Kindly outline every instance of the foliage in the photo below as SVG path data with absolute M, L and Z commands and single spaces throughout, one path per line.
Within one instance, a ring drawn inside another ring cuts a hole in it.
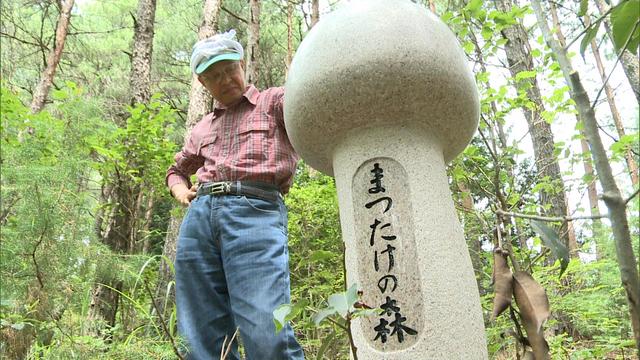
M 348 342 L 344 336 L 335 336 L 343 331 L 337 323 L 324 323 L 316 326 L 312 317 L 324 304 L 325 300 L 332 294 L 340 292 L 345 288 L 343 258 L 343 245 L 341 237 L 336 193 L 334 179 L 321 174 L 300 163 L 295 183 L 286 199 L 286 203 L 289 210 L 289 236 L 292 297 L 290 304 L 294 304 L 289 318 L 297 317 L 292 324 L 304 348 L 306 354 L 317 354 L 323 347 L 327 358 L 348 358 Z
M 547 291 L 552 315 L 546 326 L 548 330 L 545 335 L 549 344 L 553 359 L 599 359 L 612 354 L 632 353 L 634 345 L 630 339 L 631 331 L 625 306 L 624 291 L 619 285 L 619 275 L 616 263 L 608 259 L 585 263 L 574 259 L 569 264 L 563 278 L 558 279 L 559 263 L 549 267 L 538 267 L 534 274 L 536 279 Z M 507 314 L 497 318 L 495 323 L 488 327 L 486 333 L 491 357 L 496 357 L 501 353 L 510 352 L 506 350 L 515 346 L 513 324 Z M 483 307 L 489 306 L 487 302 L 491 301 L 492 295 L 483 296 Z M 568 326 L 572 328 L 572 333 L 567 333 Z M 568 277 L 573 281 L 567 282 Z
M 640 0 L 625 0 L 616 5 L 611 12 L 611 19 L 613 35 L 613 40 L 616 50 L 619 51 L 624 48 L 632 52 L 637 52 L 638 46 L 640 42 Z
M 0 255 L 0 275 L 3 279 L 2 306 L 3 319 L 14 319 L 3 325 L 0 337 L 16 339 L 6 325 L 19 332 L 37 331 L 40 335 L 41 343 L 49 341 L 52 323 L 50 317 L 62 316 L 70 304 L 68 299 L 81 300 L 77 292 L 81 287 L 81 278 L 91 272 L 87 260 L 93 252 L 91 222 L 88 213 L 93 203 L 86 189 L 89 185 L 88 164 L 85 145 L 80 139 L 85 130 L 82 126 L 92 123 L 91 115 L 95 110 L 90 103 L 82 103 L 80 91 L 71 84 L 63 92 L 67 98 L 65 102 L 58 104 L 57 111 L 61 113 L 73 113 L 83 108 L 86 117 L 84 125 L 79 118 L 70 117 L 62 120 L 46 112 L 31 114 L 28 108 L 21 103 L 16 93 L 2 87 L 2 207 L 2 251 Z M 24 319 L 29 326 L 16 329 L 16 319 Z M 10 353 L 12 349 L 1 349 Z
M 552 229 L 540 221 L 532 220 L 531 225 L 534 231 L 539 234 L 546 246 L 551 249 L 552 252 L 556 259 L 560 260 L 561 267 L 560 272 L 558 276 L 561 277 L 568 265 L 570 260 L 569 257 L 569 251 L 565 245 L 561 243 L 557 233 Z
M 176 145 L 171 141 L 174 130 L 172 126 L 175 121 L 173 110 L 157 101 L 157 97 L 149 105 L 139 104 L 128 109 L 130 115 L 126 120 L 124 128 L 108 124 L 97 134 L 88 139 L 90 147 L 96 154 L 97 161 L 94 167 L 106 181 L 112 179 L 114 174 L 126 177 L 134 183 L 143 185 L 151 189 L 158 189 L 164 186 L 164 173 L 173 159 L 173 155 L 176 151 Z

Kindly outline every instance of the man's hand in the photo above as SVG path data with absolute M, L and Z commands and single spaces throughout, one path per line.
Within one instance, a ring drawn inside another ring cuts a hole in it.
M 171 189 L 172 194 L 179 203 L 185 206 L 189 206 L 191 201 L 195 198 L 197 189 L 196 185 L 194 185 L 190 188 L 183 184 L 175 184 Z

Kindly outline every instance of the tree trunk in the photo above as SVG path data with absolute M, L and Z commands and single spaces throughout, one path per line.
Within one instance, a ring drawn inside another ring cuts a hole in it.
M 604 192 L 603 199 L 608 209 L 609 213 L 620 271 L 622 284 L 626 292 L 632 326 L 634 334 L 638 355 L 640 355 L 640 288 L 638 270 L 632 244 L 626 210 L 626 204 L 615 181 L 607 155 L 599 134 L 598 124 L 588 96 L 577 73 L 572 66 L 564 48 L 554 39 L 546 21 L 546 16 L 538 0 L 533 0 L 531 4 L 546 42 L 554 53 L 569 87 L 571 96 L 575 103 L 589 143 L 599 179 Z
M 581 137 L 581 143 L 583 154 L 588 155 L 583 157 L 583 165 L 585 170 L 585 174 L 590 175 L 593 180 L 587 186 L 591 212 L 592 215 L 600 215 L 596 188 L 595 183 L 595 176 L 589 155 L 590 153 L 588 146 L 588 144 L 585 139 L 585 133 L 583 129 L 580 130 Z M 566 48 L 566 39 L 562 31 L 555 5 L 550 2 L 550 11 L 556 35 L 561 46 Z M 605 240 L 602 236 L 602 223 L 600 219 L 594 219 L 592 225 L 593 237 L 596 244 L 605 245 L 601 242 Z M 599 246 L 602 250 L 599 254 L 596 246 L 597 253 L 596 257 L 602 256 L 603 246 Z M 579 115 L 575 115 L 578 123 L 580 120 Z M 568 226 L 573 226 L 573 222 L 568 222 Z M 592 41 L 592 46 L 595 45 L 595 41 Z M 588 22 L 588 16 L 585 17 Z
M 101 241 L 115 254 L 125 254 L 129 252 L 130 243 L 132 235 L 134 218 L 132 213 L 135 207 L 137 198 L 135 194 L 139 191 L 128 179 L 120 177 L 113 188 L 113 217 Z M 111 272 L 102 271 L 96 277 L 94 286 L 91 292 L 91 300 L 88 315 L 88 319 L 92 326 L 89 330 L 89 334 L 95 336 L 104 336 L 105 326 L 110 327 L 114 326 L 119 303 L 120 292 L 122 291 L 122 281 L 114 277 Z
M 621 138 L 625 135 L 625 131 L 620 114 L 617 108 L 612 88 L 607 81 L 607 76 L 598 48 L 595 40 L 592 40 L 590 44 L 593 55 L 596 61 L 597 68 L 604 85 L 604 89 L 611 112 L 619 137 Z M 639 181 L 638 176 L 638 167 L 635 161 L 632 153 L 630 149 L 625 150 L 625 158 L 633 187 L 637 187 Z M 585 15 L 584 17 L 586 26 L 590 26 L 590 21 L 589 17 Z M 561 45 L 565 46 L 562 42 Z
M 434 0 L 429 0 L 429 7 L 432 13 L 433 13 L 437 15 L 436 11 L 435 2 Z
M 595 183 L 596 179 L 595 175 L 589 154 L 590 154 L 589 146 L 585 138 L 584 130 L 581 129 L 581 146 L 583 157 L 583 164 L 585 172 L 592 179 L 587 185 L 588 197 L 590 205 L 590 211 L 592 216 L 596 216 L 600 215 L 597 190 Z M 596 258 L 599 259 L 603 258 L 605 253 L 604 244 L 605 239 L 602 232 L 602 222 L 599 218 L 592 221 L 592 229 L 594 241 L 596 242 Z M 555 5 L 551 3 L 550 8 L 553 20 L 561 46 L 566 47 L 566 40 L 561 30 L 556 10 Z M 606 75 L 603 78 L 604 71 L 595 40 L 592 40 L 591 47 L 599 70 L 601 74 L 601 78 L 605 83 Z M 619 118 L 619 114 L 615 105 L 610 86 L 606 84 L 606 91 L 608 100 L 611 107 L 612 115 Z M 585 16 L 585 25 L 589 27 L 589 17 Z M 580 120 L 579 116 L 576 116 L 578 123 Z
M 639 73 L 640 71 L 639 58 L 629 51 L 625 49 L 620 59 L 625 73 L 631 87 L 634 92 L 638 104 L 640 104 L 640 86 L 639 82 L 640 77 Z M 611 7 L 603 0 L 595 0 L 596 3 L 601 14 L 606 13 Z M 604 22 L 605 28 L 612 43 L 613 41 L 613 34 L 611 25 L 609 19 L 605 17 Z
M 258 80 L 258 66 L 259 68 L 258 59 L 260 28 L 260 18 L 261 4 L 260 0 L 249 0 L 250 8 L 250 14 L 247 45 L 246 66 L 246 75 L 247 83 L 252 84 L 257 84 Z
M 116 254 L 135 253 L 138 232 L 136 228 L 138 210 L 141 206 L 144 190 L 129 179 L 127 174 L 121 174 L 115 173 L 114 188 L 111 199 L 114 207 L 114 213 L 109 226 L 102 240 Z M 132 96 L 131 103 L 147 103 L 150 98 L 150 74 L 153 45 L 156 0 L 139 0 L 137 12 L 134 22 L 134 31 L 133 54 L 131 61 L 130 90 Z M 115 326 L 115 319 L 118 308 L 120 294 L 123 284 L 119 279 L 98 276 L 92 292 L 91 306 L 89 312 L 89 320 L 99 326 L 90 332 L 94 335 L 101 335 L 103 331 L 101 324 L 111 327 Z
M 312 28 L 316 25 L 319 20 L 320 16 L 319 7 L 319 0 L 312 0 L 311 3 L 311 28 Z
M 526 248 L 526 244 L 521 239 L 524 232 L 515 220 L 512 222 L 510 217 L 504 216 L 497 216 L 497 223 L 492 236 L 492 232 L 489 228 L 488 224 L 482 224 L 487 234 L 495 240 L 495 246 L 500 246 L 509 251 L 513 255 L 510 237 L 507 237 L 507 241 L 503 241 L 503 236 L 498 237 L 498 230 L 507 234 L 513 233 L 518 239 L 519 244 L 522 249 Z M 498 149 L 507 147 L 507 139 L 501 121 L 487 121 L 490 142 L 486 144 L 487 148 L 499 157 Z M 508 174 L 510 179 L 514 179 L 515 177 L 511 163 L 507 161 L 502 163 L 498 158 L 493 158 L 495 175 L 496 179 L 494 182 L 495 197 L 497 201 L 496 206 L 506 212 L 508 208 L 502 193 L 501 183 L 498 180 L 502 165 L 505 167 L 504 171 Z M 476 60 L 479 65 L 482 72 L 487 72 L 483 53 L 481 47 L 473 30 L 469 34 L 470 39 L 474 45 Z M 468 243 L 470 253 L 476 252 L 478 257 L 477 259 L 472 258 L 472 263 L 475 271 L 477 266 L 482 266 L 481 249 L 480 242 L 474 240 L 474 243 Z M 489 119 L 495 119 L 498 112 L 498 108 L 495 101 L 490 101 L 490 108 Z M 483 295 L 487 290 L 482 287 L 481 273 L 476 272 L 477 281 L 480 294 Z M 472 199 L 469 197 L 463 205 L 464 209 L 472 209 L 472 204 L 468 204 Z M 491 84 L 487 81 L 484 85 L 487 90 L 491 88 Z M 519 267 L 514 257 L 512 257 L 512 262 L 514 266 Z M 464 6 L 469 2 L 463 1 Z M 481 267 L 477 269 L 481 272 Z
M 87 332 L 94 336 L 99 336 L 104 335 L 104 328 L 113 328 L 115 324 L 117 312 L 119 305 L 120 296 L 119 292 L 122 291 L 122 281 L 113 281 L 112 279 L 98 280 L 91 292 L 91 299 L 88 318 L 88 323 L 90 327 Z
M 580 129 L 581 137 L 580 141 L 582 153 L 581 155 L 585 174 L 589 176 L 590 180 L 587 184 L 587 190 L 590 207 L 590 214 L 593 216 L 598 216 L 601 214 L 599 206 L 598 195 L 596 187 L 596 175 L 594 171 L 588 143 L 585 139 L 586 137 L 584 130 Z M 599 218 L 592 219 L 592 232 L 594 240 L 596 244 L 596 258 L 600 259 L 604 258 L 605 251 L 604 246 L 605 240 L 602 222 Z M 579 121 L 579 116 L 577 120 Z
M 142 252 L 144 254 L 149 254 L 150 244 L 150 237 L 149 235 L 152 221 L 153 221 L 153 213 L 156 198 L 152 195 L 148 195 L 145 213 L 143 229 L 142 233 L 144 237 Z M 152 194 L 156 191 L 153 188 L 148 191 Z
M 285 62 L 285 79 L 286 79 L 292 59 L 293 55 L 293 5 L 289 0 L 287 3 L 287 54 Z
M 554 153 L 554 140 L 550 125 L 541 116 L 545 111 L 536 77 L 529 77 L 515 82 L 517 91 L 526 93 L 528 99 L 532 102 L 533 108 L 523 106 L 523 111 L 528 124 L 532 139 L 535 160 L 539 178 L 543 179 L 547 178 L 551 181 L 557 192 L 540 191 L 540 204 L 544 207 L 550 207 L 550 210 L 543 210 L 543 215 L 568 216 L 566 195 L 558 161 Z M 502 30 L 502 36 L 508 41 L 505 48 L 510 71 L 515 80 L 517 74 L 524 71 L 534 71 L 534 66 L 526 31 L 521 23 Z M 570 231 L 566 223 L 563 223 L 558 230 L 563 243 L 567 246 L 573 256 L 577 256 L 577 245 L 574 232 Z M 511 0 L 494 0 L 496 7 L 499 11 L 507 12 L 511 10 L 512 4 Z
M 156 0 L 139 0 L 136 17 L 134 17 L 134 46 L 131 64 L 130 88 L 132 96 L 132 104 L 139 103 L 146 104 L 149 102 L 151 94 L 151 67 L 153 48 L 154 30 L 154 26 L 156 7 Z
M 172 308 L 175 301 L 173 292 L 167 293 L 168 285 L 173 281 L 174 276 L 169 265 L 164 262 L 167 261 L 174 263 L 177 245 L 178 232 L 182 219 L 182 215 L 171 215 L 163 248 L 163 262 L 160 266 L 159 275 L 158 286 L 156 290 L 156 303 L 162 316 L 166 313 L 166 308 Z M 187 116 L 185 139 L 186 139 L 194 125 L 206 114 L 212 111 L 213 104 L 213 100 L 208 92 L 200 83 L 195 75 L 192 76 L 189 105 Z M 203 20 L 198 31 L 198 40 L 213 36 L 217 30 L 220 9 L 222 4 L 222 0 L 206 0 L 203 11 Z
M 55 44 L 53 48 L 50 52 L 47 58 L 47 65 L 42 74 L 39 84 L 35 90 L 30 108 L 33 113 L 37 113 L 41 111 L 44 106 L 48 93 L 53 81 L 64 47 L 70 21 L 71 11 L 74 4 L 74 0 L 60 0 L 61 6 L 56 29 Z

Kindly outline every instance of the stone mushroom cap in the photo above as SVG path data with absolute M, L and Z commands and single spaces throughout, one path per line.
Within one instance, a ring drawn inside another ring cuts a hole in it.
M 293 146 L 309 165 L 328 174 L 333 174 L 333 153 L 337 144 L 346 139 L 350 133 L 372 127 L 408 127 L 412 130 L 432 134 L 441 147 L 445 161 L 449 162 L 467 146 L 477 128 L 479 113 L 479 102 L 475 81 L 457 39 L 445 24 L 424 7 L 405 0 L 362 0 L 351 2 L 326 16 L 309 32 L 297 51 L 290 68 L 286 84 L 284 111 L 286 128 Z

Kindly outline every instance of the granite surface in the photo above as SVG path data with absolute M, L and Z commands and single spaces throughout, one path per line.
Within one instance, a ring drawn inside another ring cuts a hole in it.
M 361 0 L 352 2 L 325 16 L 307 35 L 300 45 L 292 62 L 285 87 L 285 123 L 293 145 L 309 165 L 328 174 L 333 174 L 332 157 L 335 147 L 345 136 L 348 131 L 390 124 L 398 126 L 410 126 L 417 131 L 437 134 L 436 138 L 443 146 L 444 159 L 448 162 L 464 149 L 474 134 L 479 116 L 479 102 L 474 80 L 465 56 L 452 32 L 426 8 L 405 0 Z
M 285 124 L 293 145 L 308 165 L 336 177 L 342 233 L 346 248 L 347 283 L 357 283 L 366 305 L 386 309 L 382 314 L 354 320 L 352 331 L 360 359 L 487 359 L 487 351 L 479 295 L 463 232 L 458 220 L 449 189 L 445 165 L 464 149 L 471 139 L 478 124 L 479 104 L 474 79 L 458 42 L 449 29 L 426 8 L 405 0 L 362 0 L 351 2 L 322 18 L 302 42 L 290 67 L 285 96 Z

